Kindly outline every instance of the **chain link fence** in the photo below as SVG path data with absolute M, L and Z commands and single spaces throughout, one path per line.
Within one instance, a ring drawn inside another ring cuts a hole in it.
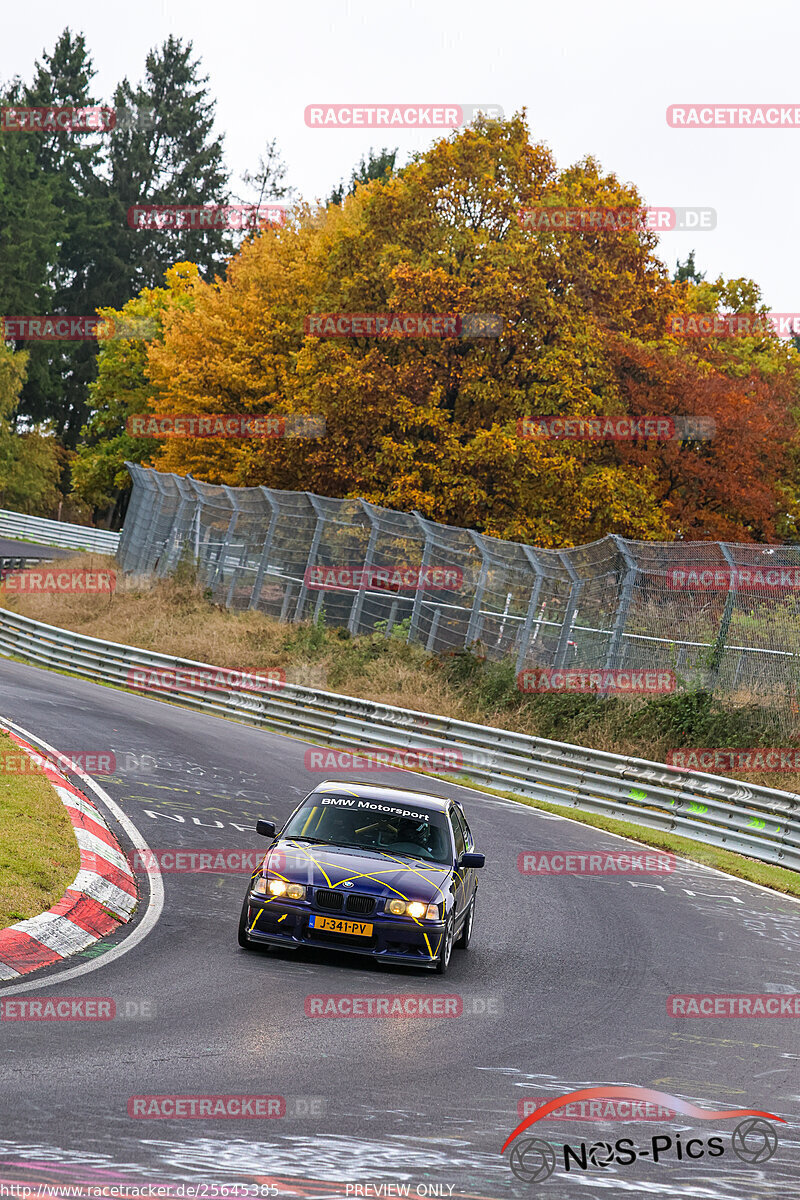
M 376 633 L 409 639 L 439 654 L 472 646 L 491 659 L 512 658 L 518 671 L 528 667 L 673 670 L 683 688 L 703 686 L 740 699 L 762 700 L 795 715 L 800 661 L 800 546 L 690 542 L 660 543 L 631 541 L 612 535 L 590 545 L 562 550 L 543 549 L 501 540 L 354 499 L 331 499 L 307 493 L 212 485 L 128 463 L 134 486 L 117 557 L 123 572 L 166 576 L 183 560 L 191 562 L 216 601 L 236 610 L 254 609 L 283 621 L 319 620 L 347 627 L 352 634 Z

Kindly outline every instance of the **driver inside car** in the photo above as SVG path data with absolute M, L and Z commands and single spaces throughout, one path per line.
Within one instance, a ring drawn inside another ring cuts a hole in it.
M 395 837 L 388 847 L 397 851 L 412 854 L 417 854 L 422 857 L 437 857 L 441 848 L 441 840 L 438 830 L 432 829 L 428 822 L 419 822 L 413 819 L 405 818 L 399 821 Z

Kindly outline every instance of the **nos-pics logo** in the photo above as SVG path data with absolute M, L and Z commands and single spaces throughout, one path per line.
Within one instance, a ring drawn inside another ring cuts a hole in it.
M 502 1147 L 501 1154 L 511 1146 L 509 1165 L 514 1175 L 526 1184 L 540 1183 L 547 1179 L 560 1167 L 565 1172 L 601 1169 L 611 1165 L 628 1166 L 640 1160 L 658 1164 L 693 1161 L 720 1157 L 726 1153 L 725 1142 L 721 1136 L 683 1138 L 677 1133 L 658 1133 L 639 1144 L 627 1137 L 612 1141 L 583 1141 L 575 1145 L 564 1143 L 558 1151 L 549 1141 L 537 1136 L 517 1139 L 535 1123 L 554 1113 L 564 1116 L 563 1107 L 590 1101 L 611 1101 L 610 1116 L 619 1119 L 619 1108 L 613 1102 L 632 1101 L 658 1105 L 696 1120 L 720 1120 L 743 1117 L 733 1130 L 729 1151 L 747 1164 L 761 1164 L 772 1158 L 778 1147 L 778 1134 L 771 1121 L 786 1123 L 782 1117 L 759 1110 L 736 1109 L 721 1111 L 704 1110 L 677 1097 L 647 1088 L 616 1086 L 606 1086 L 579 1090 L 565 1094 L 536 1107 L 513 1131 Z M 590 1119 L 609 1120 L 609 1105 L 605 1104 L 601 1116 L 595 1116 L 590 1108 Z M 634 1106 L 626 1105 L 626 1120 L 636 1120 L 630 1114 Z

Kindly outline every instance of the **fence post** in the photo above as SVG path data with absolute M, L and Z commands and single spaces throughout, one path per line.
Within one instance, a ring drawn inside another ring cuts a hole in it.
M 422 596 L 424 589 L 424 581 L 427 570 L 430 564 L 430 560 L 433 547 L 433 540 L 428 530 L 426 521 L 417 510 L 413 510 L 412 514 L 423 534 L 425 540 L 418 582 L 416 589 L 407 640 L 409 644 L 416 638 L 418 630 L 422 604 Z
M 191 503 L 191 496 L 187 496 L 184 490 L 184 479 L 178 475 L 174 476 L 177 489 L 180 496 L 180 501 L 173 521 L 173 525 L 170 536 L 170 546 L 165 559 L 164 569 L 161 574 L 166 575 L 179 560 L 180 556 L 180 530 L 185 511 Z
M 269 489 L 262 485 L 260 489 L 266 498 L 270 508 L 270 520 L 268 530 L 265 539 L 249 604 L 250 609 L 257 608 L 263 586 L 264 576 L 268 565 L 268 561 L 280 512 L 279 506 L 274 500 Z
M 379 527 L 370 510 L 371 506 L 361 498 L 359 501 L 370 523 L 370 533 L 363 566 L 365 573 L 373 566 L 373 558 L 379 532 Z M 356 635 L 360 624 L 366 590 L 366 583 L 364 578 L 354 597 L 348 622 L 348 629 L 351 635 Z
M 157 524 L 161 517 L 167 494 L 162 487 L 159 474 L 156 473 L 156 485 L 158 493 L 158 500 L 150 516 L 150 527 L 154 535 L 157 533 Z M 163 543 L 159 543 L 154 537 L 149 544 L 156 553 L 151 570 L 156 575 L 163 575 L 161 568 L 161 561 L 168 541 L 168 537 L 164 539 Z
M 127 510 L 125 523 L 121 532 L 117 552 L 117 560 L 122 570 L 127 571 L 131 569 L 128 563 L 135 562 L 135 539 L 139 531 L 139 515 L 146 496 L 149 495 L 150 489 L 146 481 L 145 469 L 138 465 L 126 460 L 125 465 L 128 470 L 132 480 L 133 487 Z
M 395 599 L 391 604 L 389 616 L 387 620 L 384 637 L 389 638 L 396 620 L 399 602 Z
M 564 665 L 568 649 L 569 636 L 577 616 L 577 605 L 582 587 L 583 581 L 574 568 L 565 551 L 558 551 L 559 558 L 570 576 L 571 584 L 569 597 L 566 605 L 560 633 L 554 657 L 553 669 L 561 669 Z
M 240 509 L 237 501 L 230 488 L 226 485 L 221 485 L 231 507 L 231 514 L 225 535 L 220 547 L 215 570 L 209 585 L 214 590 L 224 570 L 226 552 L 230 539 L 235 531 Z
M 140 508 L 136 515 L 140 523 L 146 523 L 147 532 L 141 539 L 138 549 L 132 544 L 132 551 L 131 560 L 126 569 L 131 572 L 136 572 L 143 568 L 150 548 L 150 540 L 147 535 L 153 528 L 154 513 L 160 497 L 160 490 L 154 478 L 158 473 L 154 471 L 145 473 L 143 469 L 140 480 L 147 492 L 146 502 Z M 132 531 L 131 538 L 132 543 L 134 535 Z
M 188 483 L 195 493 L 196 504 L 192 522 L 194 535 L 194 560 L 198 573 L 200 569 L 200 538 L 201 520 L 205 497 L 196 480 L 190 474 L 185 477 Z M 205 582 L 208 582 L 207 577 Z
M 638 572 L 638 564 L 629 551 L 622 538 L 612 534 L 611 538 L 625 562 L 625 574 L 606 656 L 605 669 L 612 670 L 619 666 L 619 653 L 623 638 L 629 609 L 633 598 L 633 592 Z
M 480 627 L 480 611 L 488 578 L 489 564 L 489 559 L 479 535 L 469 529 L 469 533 L 481 556 L 481 568 L 466 632 L 465 643 L 466 648 L 470 646 L 479 639 Z
M 306 568 L 300 589 L 293 619 L 294 623 L 300 621 L 308 590 L 307 579 L 310 568 L 315 565 L 314 561 L 318 551 L 325 519 L 324 512 L 316 496 L 307 492 L 306 494 L 316 514 L 316 523 L 311 545 L 309 551 Z
M 435 643 L 441 616 L 441 608 L 436 606 L 429 630 L 426 646 L 427 652 L 434 652 L 435 648 Z
M 528 607 L 524 623 L 519 634 L 516 670 L 517 676 L 523 668 L 530 643 L 531 633 L 537 610 L 544 577 L 544 573 L 538 558 L 532 549 L 527 546 L 522 546 L 523 551 L 535 574 Z
M 711 653 L 709 683 L 711 692 L 715 690 L 735 605 L 737 592 L 735 581 L 735 562 L 726 543 L 718 543 L 721 551 L 730 570 L 729 588 L 720 624 L 720 628 Z

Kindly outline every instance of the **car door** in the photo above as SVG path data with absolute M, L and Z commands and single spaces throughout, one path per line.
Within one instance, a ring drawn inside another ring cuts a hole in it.
M 456 928 L 458 929 L 462 920 L 469 898 L 465 885 L 465 879 L 471 872 L 461 867 L 455 867 L 453 874 L 453 887 L 455 900 Z M 456 863 L 466 850 L 466 840 L 464 826 L 459 817 L 458 811 L 455 805 L 451 805 L 448 811 L 448 816 L 454 833 Z
M 466 852 L 473 852 L 475 847 L 472 834 L 463 811 L 457 804 L 453 806 L 454 826 L 457 824 L 461 831 L 465 846 Z M 463 871 L 463 896 L 465 909 L 471 903 L 477 888 L 477 875 L 474 868 L 468 868 Z

